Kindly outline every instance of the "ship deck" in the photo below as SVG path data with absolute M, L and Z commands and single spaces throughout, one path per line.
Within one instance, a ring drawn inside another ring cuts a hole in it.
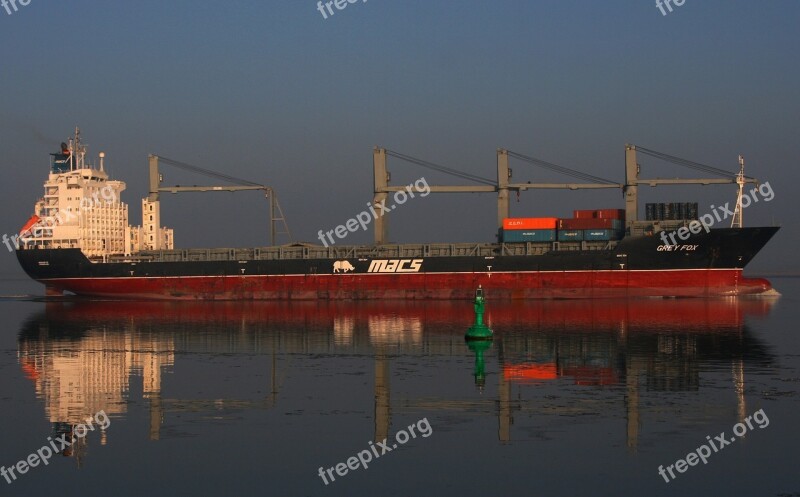
M 588 251 L 609 251 L 616 247 L 618 241 L 596 241 L 562 242 L 548 242 L 502 243 L 452 243 L 430 244 L 399 244 L 332 246 L 327 247 L 311 244 L 296 244 L 271 247 L 239 248 L 184 249 L 144 251 L 128 256 L 111 256 L 105 259 L 93 259 L 93 262 L 157 262 L 287 260 L 322 259 L 350 259 L 450 257 L 471 256 L 481 257 L 542 255 L 552 251 L 563 252 Z

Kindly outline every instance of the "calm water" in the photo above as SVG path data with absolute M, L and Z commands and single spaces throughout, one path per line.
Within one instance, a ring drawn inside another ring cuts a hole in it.
M 800 363 L 800 279 L 773 279 L 783 296 L 776 300 L 658 300 L 501 303 L 489 301 L 487 318 L 496 335 L 488 348 L 467 347 L 462 336 L 473 318 L 471 303 L 334 303 L 330 304 L 42 302 L 25 296 L 0 299 L 4 326 L 0 338 L 0 422 L 4 428 L 0 465 L 9 468 L 61 435 L 74 436 L 88 417 L 96 416 L 95 427 L 69 449 L 8 483 L 0 476 L 0 495 L 373 495 L 612 495 L 737 495 L 770 496 L 800 495 L 798 470 Z M 666 484 L 657 467 L 672 464 L 722 432 L 732 438 L 732 426 L 761 409 L 769 425 L 755 425 L 742 437 Z M 340 477 L 334 468 L 385 438 L 399 447 Z M 3 282 L 3 295 L 14 295 L 21 282 Z M 317 470 L 331 468 L 335 480 L 326 486 Z M 416 434 L 403 443 L 413 423 Z

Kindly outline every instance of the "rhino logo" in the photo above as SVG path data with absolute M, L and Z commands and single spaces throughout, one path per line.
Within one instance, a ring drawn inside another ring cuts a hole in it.
M 333 273 L 337 273 L 342 272 L 347 273 L 355 270 L 354 266 L 347 260 L 342 261 L 335 261 L 333 265 Z

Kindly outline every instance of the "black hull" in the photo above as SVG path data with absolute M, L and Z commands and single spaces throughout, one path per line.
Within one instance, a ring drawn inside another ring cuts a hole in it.
M 427 246 L 397 246 L 396 255 L 364 256 L 372 247 L 341 247 L 331 257 L 261 259 L 258 249 L 232 250 L 228 260 L 180 260 L 191 258 L 187 251 L 173 251 L 154 260 L 136 260 L 109 262 L 91 262 L 78 249 L 20 250 L 17 255 L 21 265 L 30 277 L 43 283 L 54 293 L 68 291 L 82 295 L 127 298 L 230 299 L 283 299 L 470 298 L 478 284 L 499 298 L 538 298 L 624 296 L 696 296 L 762 293 L 772 288 L 767 281 L 742 279 L 741 271 L 780 228 L 774 227 L 717 229 L 690 236 L 689 240 L 673 246 L 665 245 L 659 236 L 626 237 L 609 249 L 581 250 L 579 244 L 563 244 L 540 255 L 507 255 L 503 245 L 484 245 L 480 255 L 426 256 L 423 247 L 418 254 L 403 248 Z

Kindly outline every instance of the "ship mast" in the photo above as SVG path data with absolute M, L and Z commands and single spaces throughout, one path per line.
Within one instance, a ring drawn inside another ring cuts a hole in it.
M 743 191 L 745 182 L 744 169 L 744 159 L 742 155 L 739 155 L 738 159 L 739 159 L 740 170 L 736 178 L 736 182 L 738 185 L 738 193 L 735 211 L 732 219 L 731 228 L 743 228 L 743 223 L 742 212 L 743 208 L 742 204 L 743 196 Z
M 68 149 L 70 152 L 70 171 L 85 168 L 85 160 L 86 147 L 81 145 L 80 136 L 80 129 L 76 125 L 74 137 L 69 139 Z

